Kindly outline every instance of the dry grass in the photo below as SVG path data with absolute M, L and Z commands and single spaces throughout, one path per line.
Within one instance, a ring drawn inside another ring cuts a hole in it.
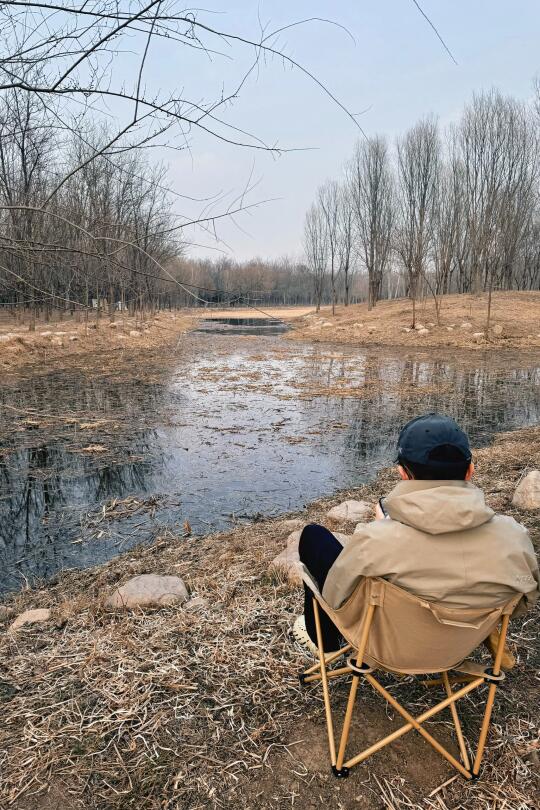
M 140 358 L 147 354 L 157 353 L 165 347 L 175 346 L 181 336 L 193 326 L 195 319 L 188 312 L 174 313 L 162 312 L 143 321 L 138 318 L 131 318 L 124 314 L 117 314 L 112 325 L 108 318 L 101 318 L 99 322 L 93 320 L 87 325 L 72 318 L 51 324 L 38 323 L 35 332 L 29 332 L 27 327 L 4 319 L 0 327 L 0 368 L 4 373 L 21 372 L 35 368 L 50 368 L 53 363 L 56 369 L 81 364 L 86 368 L 87 364 L 105 366 L 109 363 L 129 363 L 130 358 Z
M 498 292 L 493 294 L 491 324 L 503 327 L 501 336 L 490 333 L 488 340 L 473 338 L 474 333 L 484 332 L 486 324 L 487 295 L 451 295 L 442 297 L 440 326 L 436 325 L 437 321 L 433 299 L 429 297 L 419 304 L 417 310 L 417 321 L 428 328 L 428 334 L 420 335 L 415 331 L 403 331 L 411 326 L 412 309 L 410 300 L 382 301 L 369 313 L 365 304 L 337 308 L 334 319 L 330 307 L 324 307 L 319 315 L 306 315 L 288 335 L 293 339 L 363 345 L 397 346 L 405 348 L 426 347 L 456 347 L 483 350 L 510 348 L 533 349 L 540 346 L 540 292 Z M 461 329 L 461 323 L 471 323 L 471 329 Z M 332 327 L 323 325 L 331 322 Z
M 323 706 L 315 689 L 300 690 L 295 675 L 306 661 L 290 639 L 290 626 L 301 605 L 301 593 L 289 583 L 268 575 L 268 562 L 283 547 L 288 528 L 276 519 L 199 539 L 161 538 L 149 548 L 139 549 L 92 570 L 65 573 L 47 586 L 15 595 L 2 609 L 3 630 L 0 636 L 0 702 L 3 718 L 0 728 L 0 807 L 21 810 L 56 808 L 171 810 L 215 808 L 313 808 L 321 806 L 434 810 L 531 810 L 538 807 L 537 669 L 540 646 L 530 617 L 513 627 L 512 637 L 518 656 L 518 670 L 509 677 L 504 697 L 498 704 L 483 779 L 473 785 L 457 780 L 441 787 L 453 774 L 412 734 L 396 754 L 384 753 L 340 783 L 330 777 L 325 759 Z M 479 480 L 493 506 L 511 512 L 528 525 L 536 542 L 540 533 L 540 515 L 518 513 L 509 506 L 512 490 L 525 469 L 540 466 L 540 427 L 501 436 L 494 447 L 478 451 Z M 194 610 L 172 608 L 116 613 L 103 609 L 103 598 L 118 582 L 145 571 L 182 575 L 193 595 L 207 600 Z M 374 500 L 391 486 L 395 473 L 384 471 L 374 483 L 312 505 L 301 517 L 321 521 L 326 509 L 347 495 Z M 52 621 L 11 634 L 5 631 L 14 614 L 32 607 L 51 607 Z M 380 703 L 376 710 L 368 700 L 359 733 L 375 733 L 391 721 Z M 408 681 L 396 687 L 419 708 L 428 698 Z M 474 732 L 480 708 L 471 700 L 467 709 Z M 345 683 L 334 691 L 338 702 L 345 700 Z M 437 724 L 436 733 L 449 734 L 445 726 Z

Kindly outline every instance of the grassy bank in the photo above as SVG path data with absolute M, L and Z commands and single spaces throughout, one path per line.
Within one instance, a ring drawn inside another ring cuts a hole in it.
M 382 301 L 370 312 L 364 304 L 337 307 L 334 318 L 329 307 L 323 307 L 319 314 L 310 314 L 294 320 L 294 330 L 290 333 L 289 338 L 313 341 L 329 341 L 342 344 L 420 348 L 453 347 L 480 350 L 500 350 L 506 348 L 534 349 L 540 347 L 540 292 L 495 292 L 493 296 L 490 322 L 492 327 L 485 337 L 487 313 L 487 295 L 450 295 L 440 297 L 440 316 L 438 321 L 433 298 L 428 298 L 417 304 L 417 325 L 425 327 L 425 333 L 410 329 L 412 321 L 412 306 L 409 300 Z
M 499 702 L 482 780 L 472 785 L 457 780 L 429 796 L 453 774 L 420 739 L 408 734 L 396 748 L 380 754 L 341 783 L 333 779 L 326 763 L 324 713 L 318 690 L 300 688 L 295 674 L 307 660 L 291 640 L 290 627 L 301 606 L 300 589 L 269 573 L 269 562 L 283 548 L 289 527 L 276 518 L 203 538 L 183 539 L 165 535 L 149 547 L 132 551 L 101 567 L 64 573 L 48 584 L 19 594 L 6 601 L 0 612 L 0 703 L 3 718 L 0 727 L 0 807 L 22 810 L 137 808 L 141 810 L 195 810 L 199 808 L 314 808 L 325 804 L 337 807 L 447 809 L 534 808 L 538 807 L 537 670 L 540 660 L 540 646 L 531 616 L 511 627 L 519 666 L 508 678 L 504 696 Z M 526 469 L 540 467 L 540 427 L 500 435 L 493 446 L 477 452 L 478 480 L 493 508 L 509 512 L 528 526 L 537 545 L 540 540 L 540 513 L 521 513 L 509 504 L 516 483 Z M 169 608 L 121 613 L 106 612 L 102 601 L 114 586 L 134 575 L 149 572 L 181 575 L 193 596 L 202 597 L 195 609 Z M 394 483 L 396 473 L 387 469 L 372 483 L 310 505 L 299 518 L 322 521 L 328 508 L 348 496 L 374 501 Z M 398 723 L 371 695 L 362 693 L 362 708 L 356 716 L 355 735 L 372 736 Z M 39 607 L 53 610 L 49 623 L 25 627 L 15 635 L 6 631 L 11 621 L 22 610 Z M 417 709 L 431 697 L 406 680 L 398 686 L 401 699 L 409 695 Z M 468 701 L 467 731 L 476 732 L 480 709 L 476 702 Z M 337 705 L 346 701 L 346 682 L 333 689 Z M 449 725 L 439 721 L 434 732 L 450 740 Z

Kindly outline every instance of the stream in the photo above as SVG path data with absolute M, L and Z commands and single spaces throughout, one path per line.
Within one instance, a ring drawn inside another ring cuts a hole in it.
M 166 369 L 154 375 L 95 375 L 80 368 L 42 371 L 39 377 L 4 383 L 0 392 L 0 594 L 52 577 L 62 569 L 88 567 L 165 533 L 201 535 L 264 516 L 297 510 L 315 498 L 371 480 L 382 466 L 392 463 L 399 426 L 418 413 L 439 410 L 455 417 L 469 433 L 474 446 L 486 445 L 494 434 L 540 421 L 540 359 L 517 352 L 497 354 L 432 351 L 416 352 L 294 343 L 283 338 L 282 324 L 224 320 L 202 322 L 199 330 L 186 336 L 169 359 Z

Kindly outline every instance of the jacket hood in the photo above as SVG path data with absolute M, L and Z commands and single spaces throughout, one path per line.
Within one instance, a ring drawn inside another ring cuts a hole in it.
M 422 481 L 411 480 L 400 482 L 384 500 L 384 505 L 389 516 L 396 521 L 432 535 L 446 534 L 475 528 L 491 520 L 495 513 L 486 505 L 483 492 L 469 482 L 461 481 Z

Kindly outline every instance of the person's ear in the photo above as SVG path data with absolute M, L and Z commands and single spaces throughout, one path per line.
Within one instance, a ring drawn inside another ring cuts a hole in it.
M 475 467 L 473 462 L 471 462 L 469 466 L 465 477 L 465 481 L 469 481 L 471 480 L 473 476 L 475 471 Z
M 402 465 L 398 465 L 398 471 L 400 476 L 402 480 L 410 480 L 410 476 Z

